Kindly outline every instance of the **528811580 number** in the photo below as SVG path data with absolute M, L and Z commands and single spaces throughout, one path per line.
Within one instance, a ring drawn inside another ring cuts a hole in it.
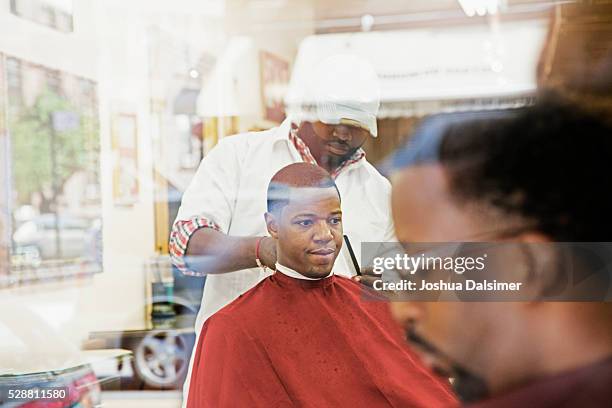
M 43 400 L 65 400 L 68 396 L 68 391 L 67 387 L 53 387 L 49 388 L 37 388 L 21 389 L 17 388 L 13 389 L 8 389 L 5 397 L 7 401 L 20 401 Z

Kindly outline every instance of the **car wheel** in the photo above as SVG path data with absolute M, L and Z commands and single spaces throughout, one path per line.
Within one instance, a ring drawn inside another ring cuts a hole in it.
M 191 344 L 182 336 L 170 331 L 159 331 L 149 333 L 141 340 L 135 348 L 133 362 L 135 372 L 138 376 L 147 386 L 158 389 L 173 389 L 181 387 L 187 374 L 191 349 Z

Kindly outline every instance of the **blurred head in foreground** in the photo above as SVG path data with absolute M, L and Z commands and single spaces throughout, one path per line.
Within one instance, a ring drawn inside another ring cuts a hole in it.
M 411 159 L 395 175 L 393 181 L 392 208 L 397 237 L 403 244 L 459 241 L 508 242 L 525 244 L 526 260 L 516 265 L 516 274 L 529 274 L 541 292 L 535 294 L 535 299 L 547 296 L 545 292 L 562 278 L 555 267 L 559 261 L 553 251 L 533 251 L 533 243 L 610 241 L 612 190 L 603 182 L 612 162 L 612 129 L 604 118 L 556 99 L 547 98 L 532 107 L 487 119 L 482 118 L 451 122 L 442 130 L 436 146 L 427 146 L 428 153 L 405 155 Z M 463 401 L 475 401 L 512 392 L 537 380 L 607 361 L 610 368 L 612 353 L 612 316 L 610 303 L 595 302 L 393 302 L 392 307 L 396 318 L 406 329 L 409 340 L 432 367 L 442 375 L 455 378 L 454 387 Z M 597 277 L 603 286 L 610 283 L 610 272 L 606 269 Z M 588 385 L 604 392 L 599 383 L 606 375 L 599 375 Z
M 269 185 L 267 197 L 267 212 L 265 216 L 268 231 L 273 238 L 277 240 L 277 251 L 278 263 L 295 271 L 309 278 L 321 278 L 329 275 L 342 245 L 342 216 L 339 193 L 331 176 L 321 167 L 305 163 L 295 163 L 281 169 L 274 175 Z

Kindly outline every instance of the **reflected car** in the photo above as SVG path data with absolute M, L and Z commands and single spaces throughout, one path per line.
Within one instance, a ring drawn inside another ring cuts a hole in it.
M 132 355 L 130 362 L 130 376 L 121 382 L 120 389 L 181 390 L 186 378 L 190 359 L 195 343 L 195 336 L 194 325 L 198 309 L 187 299 L 177 296 L 153 295 L 151 306 L 153 326 L 149 327 L 129 330 L 116 330 L 91 332 L 83 348 L 108 349 L 122 349 L 131 351 Z M 104 381 L 103 389 L 111 389 L 106 385 L 115 386 L 110 382 Z M 120 361 L 117 371 L 123 371 L 123 361 Z
M 93 221 L 83 218 L 68 216 L 60 216 L 56 223 L 56 214 L 42 214 L 20 225 L 13 234 L 14 250 L 14 257 L 22 259 L 23 263 L 35 266 L 44 260 L 58 258 L 65 259 L 85 257 L 95 259 L 99 258 L 98 250 L 101 233 L 101 224 L 98 220 Z M 58 253 L 58 240 L 60 253 Z

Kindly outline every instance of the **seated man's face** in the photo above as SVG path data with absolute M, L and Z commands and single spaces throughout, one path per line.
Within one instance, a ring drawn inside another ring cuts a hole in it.
M 273 214 L 267 213 L 266 218 L 268 229 L 273 238 L 277 239 L 277 258 L 279 263 L 309 278 L 319 278 L 327 276 L 331 271 L 342 244 L 342 216 L 339 195 L 334 187 L 327 188 L 291 188 L 289 203 Z

